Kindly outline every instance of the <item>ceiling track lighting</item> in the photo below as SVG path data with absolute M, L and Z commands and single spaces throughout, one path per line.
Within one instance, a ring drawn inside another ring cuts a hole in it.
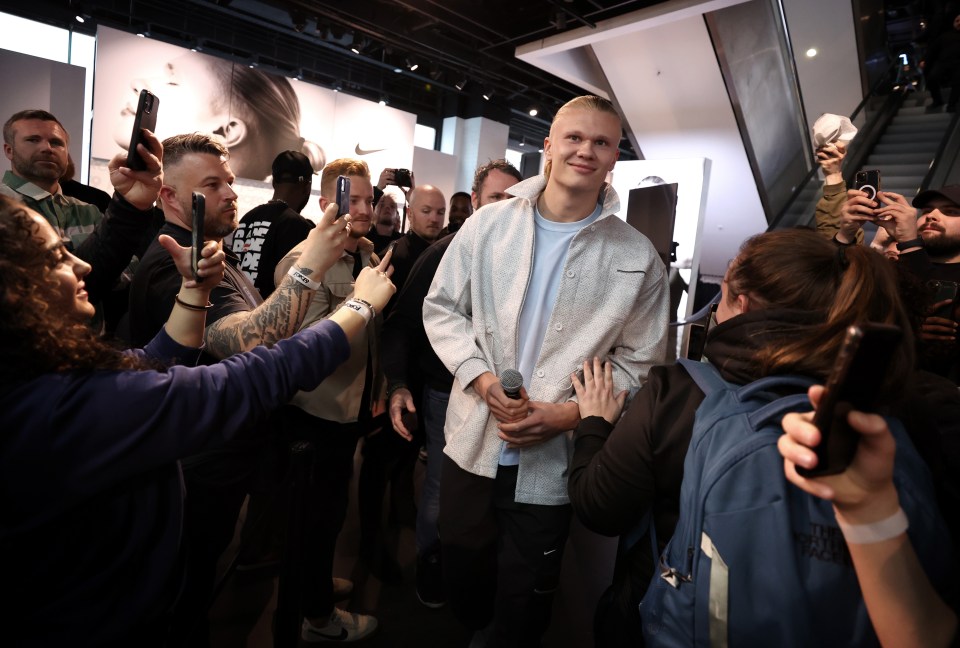
M 468 83 L 468 79 L 466 78 L 462 78 L 462 79 L 454 84 L 454 86 L 458 91 L 462 91 Z

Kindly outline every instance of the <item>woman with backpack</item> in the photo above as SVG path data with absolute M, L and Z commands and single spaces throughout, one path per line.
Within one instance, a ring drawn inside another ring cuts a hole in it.
M 653 578 L 654 560 L 645 514 L 651 514 L 659 555 L 677 528 L 685 461 L 704 393 L 688 370 L 678 364 L 655 367 L 621 419 L 620 412 L 625 394 L 613 395 L 605 384 L 606 371 L 597 360 L 584 364 L 584 382 L 573 376 L 581 412 L 568 484 L 573 509 L 585 526 L 601 534 L 622 536 L 612 584 L 595 626 L 597 646 L 644 645 L 638 605 Z M 748 238 L 726 273 L 716 314 L 717 323 L 708 333 L 704 355 L 726 383 L 741 387 L 768 376 L 796 375 L 824 382 L 850 325 L 867 321 L 896 325 L 907 331 L 910 323 L 899 297 L 894 269 L 879 254 L 861 245 L 840 249 L 810 230 L 779 230 Z M 794 538 L 744 538 L 751 542 L 796 543 L 798 552 L 842 565 L 846 561 L 841 536 L 822 524 Z M 878 401 L 895 405 L 904 395 L 903 379 L 913 370 L 913 349 L 907 341 L 896 348 Z M 689 571 L 660 563 L 676 590 L 692 587 Z M 756 645 L 776 645 L 777 639 L 760 635 Z M 697 538 L 688 549 L 691 556 L 702 549 Z M 745 612 L 731 601 L 731 617 Z M 757 609 L 758 628 L 763 628 L 763 612 Z M 786 391 L 806 391 L 796 386 Z

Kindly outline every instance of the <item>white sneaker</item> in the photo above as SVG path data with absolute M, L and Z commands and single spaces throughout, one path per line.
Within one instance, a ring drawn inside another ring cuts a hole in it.
M 315 643 L 345 643 L 359 641 L 373 634 L 377 627 L 377 620 L 372 616 L 353 613 L 334 607 L 327 624 L 320 626 L 315 625 L 305 618 L 302 624 L 301 636 L 304 641 Z

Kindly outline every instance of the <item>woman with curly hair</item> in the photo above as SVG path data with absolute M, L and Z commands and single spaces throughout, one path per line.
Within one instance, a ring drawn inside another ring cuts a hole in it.
M 178 459 L 251 430 L 255 421 L 290 399 L 297 390 L 314 388 L 349 355 L 349 339 L 365 327 L 371 309 L 382 308 L 395 290 L 388 277 L 388 257 L 377 270 L 366 268 L 356 281 L 356 296 L 372 305 L 340 309 L 334 316 L 268 349 L 261 347 L 211 366 L 151 368 L 198 357 L 209 292 L 222 275 L 223 254 L 212 241 L 204 249 L 200 284 L 191 279 L 190 252 L 166 236 L 160 241 L 173 256 L 184 280 L 166 327 L 142 350 L 121 353 L 102 341 L 84 324 L 94 314 L 83 284 L 91 266 L 71 254 L 44 217 L 11 200 L 0 198 L 0 395 L 0 498 L 3 514 L 0 524 L 0 548 L 9 559 L 3 583 L 13 597 L 4 632 L 13 645 L 163 645 L 167 630 L 168 612 L 180 589 L 185 565 L 180 546 L 183 497 Z M 343 246 L 349 218 L 333 222 L 332 213 L 318 225 L 337 229 L 329 244 Z

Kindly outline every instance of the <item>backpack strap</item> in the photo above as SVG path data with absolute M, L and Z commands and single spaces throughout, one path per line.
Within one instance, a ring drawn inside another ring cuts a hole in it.
M 697 361 L 686 358 L 680 358 L 677 362 L 685 369 L 705 395 L 709 395 L 718 391 L 729 388 L 730 384 L 723 379 L 715 367 L 709 363 Z
M 767 424 L 774 421 L 778 422 L 786 414 L 790 412 L 808 410 L 810 405 L 808 397 L 806 393 L 798 393 L 782 397 L 759 408 L 748 415 L 748 421 L 753 429 L 758 429 Z

